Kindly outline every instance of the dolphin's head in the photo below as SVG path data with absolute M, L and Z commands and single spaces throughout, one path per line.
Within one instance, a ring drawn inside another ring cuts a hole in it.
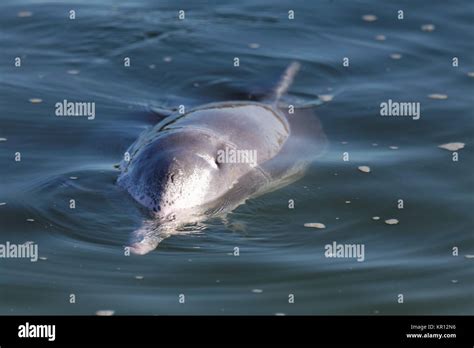
M 142 146 L 131 158 L 129 162 L 122 165 L 122 173 L 118 180 L 119 185 L 127 189 L 130 194 L 140 203 L 151 210 L 154 214 L 156 219 L 166 222 L 177 220 L 182 220 L 188 222 L 192 221 L 192 215 L 198 215 L 197 209 L 222 194 L 225 188 L 220 184 L 222 179 L 221 166 L 216 160 L 216 140 L 211 136 L 195 131 L 182 131 L 161 136 Z

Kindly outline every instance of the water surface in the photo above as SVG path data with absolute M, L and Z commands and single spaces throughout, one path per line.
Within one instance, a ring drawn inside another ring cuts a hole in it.
M 3 0 L 0 6 L 0 137 L 8 139 L 0 143 L 0 205 L 0 243 L 36 242 L 42 260 L 0 259 L 0 314 L 94 314 L 97 310 L 108 309 L 123 314 L 474 314 L 473 261 L 465 256 L 474 254 L 473 229 L 473 77 L 467 75 L 474 70 L 472 17 L 474 8 L 472 1 L 401 1 L 397 2 L 363 1 L 245 1 L 224 3 L 211 1 L 137 1 L 129 3 L 108 0 L 86 3 L 67 1 Z M 119 173 L 113 168 L 139 134 L 159 120 L 149 109 L 156 107 L 196 106 L 208 102 L 247 98 L 269 90 L 287 64 L 296 59 L 303 67 L 287 99 L 297 105 L 314 106 L 330 142 L 327 152 L 314 163 L 303 180 L 249 202 L 227 216 L 231 226 L 212 220 L 204 232 L 165 239 L 157 250 L 143 257 L 123 255 L 129 233 L 139 225 L 144 211 L 114 183 Z M 54 104 L 63 100 L 96 102 L 96 119 L 55 117 Z M 421 102 L 421 119 L 379 116 L 379 104 L 388 100 Z M 324 246 L 331 242 L 364 244 L 365 260 L 325 258 Z M 436 146 L 450 142 L 466 143 L 455 163 L 451 153 Z M 304 227 L 305 222 L 324 222 L 326 228 L 321 230 Z M 447 94 L 445 101 L 427 98 L 432 93 Z M 366 13 L 378 16 L 374 23 L 361 20 Z M 421 31 L 422 24 L 435 24 L 434 32 Z M 322 103 L 318 96 L 332 94 L 333 101 Z M 371 166 L 371 174 L 356 170 L 360 165 Z M 384 219 L 397 218 L 399 225 L 385 225 Z M 186 20 L 177 20 L 179 9 L 186 10 Z M 67 19 L 70 9 L 76 10 L 76 20 Z M 15 57 L 21 57 L 22 68 L 14 67 Z M 288 10 L 295 10 L 295 20 L 288 20 Z M 459 67 L 452 67 L 452 57 L 459 57 Z M 69 199 L 76 199 L 76 209 L 69 209 Z M 399 9 L 404 10 L 404 20 L 396 19 Z M 124 57 L 131 58 L 131 67 L 124 67 Z M 397 303 L 397 294 L 404 294 L 404 304 Z M 233 67 L 234 57 L 240 58 L 240 68 Z M 342 65 L 344 56 L 350 58 L 349 68 Z M 14 162 L 15 152 L 21 152 L 21 162 Z M 288 209 L 288 200 L 295 200 L 295 209 Z M 397 200 L 404 200 L 404 209 L 397 209 Z M 452 247 L 459 247 L 459 256 L 452 256 Z M 70 294 L 76 294 L 76 304 L 69 303 Z M 186 296 L 185 304 L 178 303 L 180 293 Z M 295 295 L 295 303 L 288 303 L 289 294 Z M 42 103 L 30 103 L 30 98 L 40 98 Z M 343 152 L 349 153 L 350 161 L 343 161 Z M 385 35 L 385 41 L 376 40 L 375 35 Z M 393 53 L 401 54 L 401 59 L 391 59 Z M 232 255 L 237 246 L 241 256 Z

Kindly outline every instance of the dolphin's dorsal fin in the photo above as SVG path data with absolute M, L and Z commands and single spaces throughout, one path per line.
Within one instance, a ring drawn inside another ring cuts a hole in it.
M 286 69 L 282 75 L 279 82 L 274 89 L 270 99 L 269 99 L 273 104 L 277 104 L 283 95 L 287 92 L 300 68 L 300 64 L 297 62 L 292 62 Z

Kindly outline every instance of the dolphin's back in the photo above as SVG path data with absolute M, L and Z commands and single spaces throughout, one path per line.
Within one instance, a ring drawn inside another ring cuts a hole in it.
M 264 104 L 256 103 L 237 103 L 220 103 L 202 107 L 186 114 L 160 127 L 160 131 L 165 132 L 170 130 L 189 129 L 194 129 L 221 138 L 224 146 L 229 146 L 239 150 L 255 150 L 257 153 L 257 163 L 260 164 L 276 156 L 280 151 L 290 134 L 290 127 L 284 115 L 271 107 Z

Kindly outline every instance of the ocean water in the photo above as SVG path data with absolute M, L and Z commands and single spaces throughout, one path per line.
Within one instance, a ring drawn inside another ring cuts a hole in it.
M 0 12 L 0 204 L 0 244 L 34 242 L 41 258 L 36 262 L 15 258 L 0 258 L 0 314 L 94 314 L 100 310 L 112 310 L 117 314 L 474 314 L 473 229 L 474 188 L 473 171 L 474 3 L 470 1 L 245 1 L 233 2 L 201 1 L 66 1 L 2 0 Z M 191 107 L 209 102 L 246 99 L 268 92 L 290 61 L 299 61 L 303 66 L 285 101 L 315 110 L 323 126 L 330 145 L 300 181 L 248 202 L 227 216 L 228 224 L 213 219 L 201 233 L 169 237 L 154 251 L 144 256 L 125 256 L 123 247 L 143 217 L 143 210 L 115 182 L 119 172 L 113 167 L 140 133 L 160 120 L 151 109 L 185 105 Z M 64 100 L 96 102 L 95 118 L 55 116 L 55 104 Z M 389 100 L 420 103 L 420 118 L 380 116 L 380 104 Z M 325 246 L 331 243 L 364 245 L 364 260 L 325 257 Z M 460 141 L 466 146 L 454 154 L 437 146 Z M 324 223 L 325 229 L 304 227 L 304 223 Z M 370 166 L 370 174 L 359 171 L 358 166 Z M 375 21 L 362 19 L 367 13 L 377 16 Z M 400 223 L 388 226 L 386 219 L 397 219 Z M 185 20 L 177 19 L 180 9 L 185 10 Z M 15 67 L 15 57 L 21 58 L 21 67 Z M 69 11 L 75 10 L 76 19 L 69 19 Z M 75 199 L 76 209 L 70 209 L 70 199 Z M 294 10 L 294 20 L 288 18 L 288 10 Z M 130 67 L 124 67 L 124 58 L 130 58 Z M 240 67 L 234 67 L 234 58 L 239 57 Z M 453 66 L 453 57 L 458 57 L 458 66 Z M 396 18 L 402 9 L 404 19 Z

